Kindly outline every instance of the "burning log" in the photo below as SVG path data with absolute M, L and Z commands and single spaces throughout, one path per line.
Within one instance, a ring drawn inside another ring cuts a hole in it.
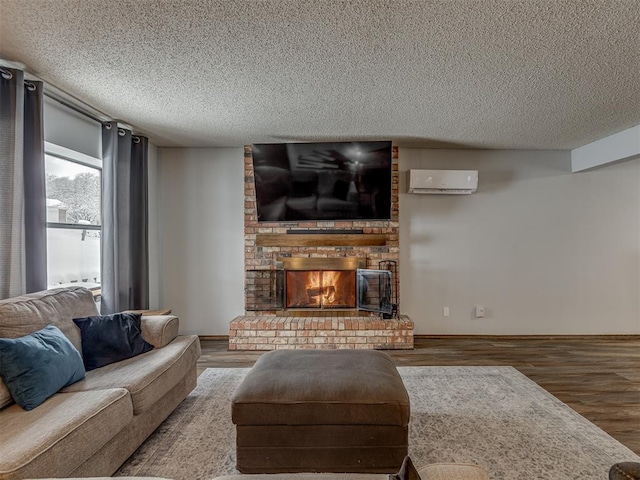
M 315 297 L 322 296 L 326 299 L 331 299 L 335 298 L 335 286 L 331 285 L 332 286 L 315 287 L 311 288 L 307 288 L 306 292 L 309 299 L 309 303 L 316 303 Z

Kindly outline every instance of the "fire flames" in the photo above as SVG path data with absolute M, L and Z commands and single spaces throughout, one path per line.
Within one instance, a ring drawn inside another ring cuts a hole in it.
M 355 304 L 355 271 L 312 270 L 294 271 L 288 270 L 287 275 L 287 304 L 287 308 L 353 308 Z
M 317 303 L 316 298 L 318 297 L 322 297 L 322 304 L 326 305 L 330 305 L 336 302 L 336 286 L 338 282 L 340 272 L 334 271 L 313 271 L 309 273 L 305 287 L 310 304 Z

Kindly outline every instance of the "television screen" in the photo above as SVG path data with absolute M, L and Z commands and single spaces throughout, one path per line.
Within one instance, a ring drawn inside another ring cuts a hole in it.
M 254 144 L 252 148 L 258 221 L 353 220 L 389 220 L 391 211 L 392 145 L 389 140 L 368 142 Z

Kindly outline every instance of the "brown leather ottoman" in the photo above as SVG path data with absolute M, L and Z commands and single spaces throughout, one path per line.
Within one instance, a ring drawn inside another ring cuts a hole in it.
M 243 473 L 326 472 L 396 473 L 408 451 L 409 398 L 401 378 L 391 358 L 382 352 L 371 350 L 333 350 L 329 351 L 279 350 L 263 354 L 235 391 L 232 400 L 232 420 L 237 430 L 237 469 Z

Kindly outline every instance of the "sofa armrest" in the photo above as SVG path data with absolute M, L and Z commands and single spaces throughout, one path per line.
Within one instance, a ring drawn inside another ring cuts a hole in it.
M 635 480 L 640 479 L 640 462 L 621 462 L 613 465 L 609 472 L 609 480 Z
M 161 348 L 167 345 L 178 336 L 179 326 L 179 321 L 178 317 L 171 315 L 158 315 L 156 316 L 142 316 L 141 321 L 142 335 L 144 339 L 156 348 Z

